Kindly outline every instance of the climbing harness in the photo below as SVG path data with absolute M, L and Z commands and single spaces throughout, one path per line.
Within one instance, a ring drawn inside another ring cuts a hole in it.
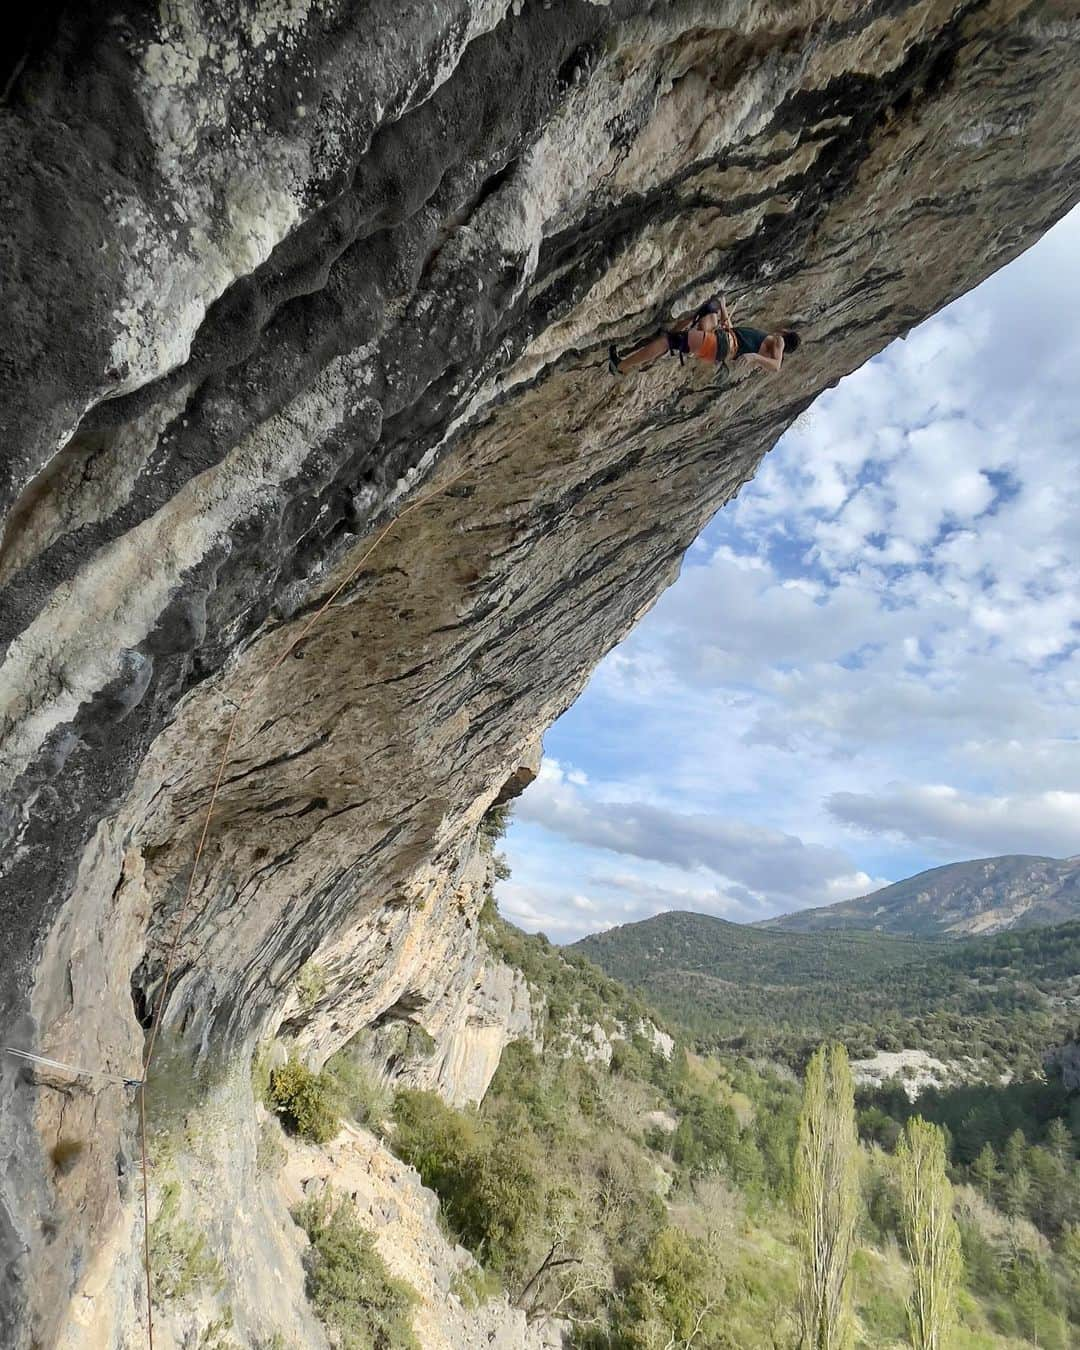
M 669 342 L 669 351 L 678 353 L 680 365 L 685 365 L 685 356 L 690 355 L 687 335 L 707 314 L 720 314 L 720 301 L 711 298 L 699 307 L 687 328 L 677 332 L 664 330 Z M 694 356 L 706 363 L 718 364 L 719 340 L 716 329 L 703 334 L 702 344 Z M 719 328 L 726 334 L 732 351 L 738 350 L 733 326 L 729 323 L 721 321 Z
M 721 365 L 718 330 L 703 332 L 701 346 L 694 354 L 689 351 L 688 332 L 697 326 L 702 318 L 709 314 L 720 314 L 721 302 L 713 297 L 699 307 L 688 324 L 680 329 L 660 328 L 660 335 L 667 340 L 667 355 L 678 355 L 680 366 L 684 366 L 686 357 L 691 354 L 706 363 Z M 619 368 L 621 359 L 616 346 L 612 343 L 608 348 L 608 369 L 613 376 L 620 376 L 624 373 Z M 738 338 L 730 320 L 719 323 L 719 329 L 725 332 L 729 351 L 738 352 Z

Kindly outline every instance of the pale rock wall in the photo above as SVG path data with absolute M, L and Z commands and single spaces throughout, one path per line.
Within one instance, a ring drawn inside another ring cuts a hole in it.
M 418 1086 L 430 1086 L 455 1106 L 481 1102 L 499 1065 L 503 1049 L 512 1041 L 529 1040 L 539 1052 L 544 1044 L 537 1024 L 542 1024 L 543 1008 L 537 1007 L 526 982 L 519 972 L 501 963 L 484 964 L 472 992 L 463 1018 L 450 1036 L 440 1037 L 429 1083 L 417 1082 Z
M 559 1030 L 555 1039 L 555 1048 L 564 1055 L 577 1054 L 587 1063 L 599 1063 L 607 1067 L 611 1064 L 616 1043 L 626 1041 L 636 1034 L 644 1038 L 654 1053 L 665 1059 L 671 1059 L 675 1046 L 674 1039 L 650 1021 L 642 1018 L 632 1029 L 616 1018 L 610 1027 L 597 1022 L 590 1024 L 576 1023 L 572 1016 L 568 1024 Z
M 878 1051 L 873 1057 L 851 1061 L 852 1076 L 857 1085 L 878 1087 L 895 1080 L 900 1082 L 909 1100 L 913 1102 L 928 1088 L 942 1088 L 970 1083 L 977 1084 L 987 1082 L 988 1065 L 983 1061 L 968 1056 L 943 1062 L 922 1049 L 907 1049 L 898 1051 Z M 1006 1082 L 1011 1075 L 1006 1075 L 1001 1081 Z

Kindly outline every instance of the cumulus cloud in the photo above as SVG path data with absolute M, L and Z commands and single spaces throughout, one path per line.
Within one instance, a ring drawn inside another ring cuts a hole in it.
M 845 880 L 849 882 L 860 873 L 849 856 L 837 849 L 807 843 L 791 834 L 743 821 L 701 813 L 684 813 L 642 802 L 595 800 L 584 795 L 557 761 L 546 760 L 536 781 L 522 798 L 516 814 L 521 821 L 537 825 L 579 845 L 687 870 L 704 869 L 773 904 L 810 904 Z
M 1080 398 L 1073 375 L 1080 361 L 1080 329 L 1053 320 L 1080 307 L 1080 209 L 1016 262 L 825 393 L 769 454 L 756 477 L 712 523 L 688 554 L 680 579 L 598 671 L 585 694 L 546 737 L 551 763 L 521 801 L 508 843 L 515 876 L 554 933 L 672 908 L 697 908 L 737 919 L 845 898 L 943 862 L 999 852 L 1077 852 L 1076 787 L 1080 780 Z
M 893 785 L 881 794 L 838 792 L 829 796 L 827 806 L 836 819 L 873 833 L 895 834 L 917 842 L 934 841 L 961 853 L 992 856 L 1006 851 L 1067 857 L 1080 851 L 1080 792 L 1048 791 L 1026 796 L 981 796 L 944 785 Z
M 567 908 L 567 898 L 556 889 L 509 880 L 499 883 L 498 900 L 500 911 L 513 923 L 530 931 L 542 931 L 556 941 L 573 941 L 589 933 L 604 931 L 613 926 L 611 918 L 581 912 L 601 908 L 584 896 L 571 897 Z

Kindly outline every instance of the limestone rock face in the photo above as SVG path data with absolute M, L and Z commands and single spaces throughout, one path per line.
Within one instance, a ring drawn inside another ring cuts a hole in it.
M 485 850 L 475 850 L 462 869 L 451 917 L 438 942 L 424 938 L 425 965 L 410 980 L 410 989 L 376 1016 L 357 1022 L 363 1029 L 354 1042 L 356 1053 L 382 1081 L 392 1086 L 436 1091 L 455 1107 L 481 1102 L 497 1069 L 504 1047 L 513 1040 L 528 1040 L 539 1053 L 544 1047 L 545 1005 L 541 993 L 530 987 L 522 974 L 493 955 L 477 929 L 479 907 L 493 886 L 491 859 Z
M 422 6 L 275 0 L 234 8 L 197 0 L 104 0 L 95 6 L 46 5 L 4 56 L 0 89 L 4 319 L 0 368 L 0 793 L 0 1021 L 6 1043 L 119 1074 L 136 1074 L 230 721 L 240 707 L 207 842 L 181 929 L 163 1029 L 173 1063 L 189 1063 L 191 1091 L 277 1033 L 316 1063 L 362 1027 L 420 1006 L 467 1007 L 454 983 L 477 936 L 476 835 L 483 811 L 536 763 L 538 734 L 576 697 L 593 666 L 675 577 L 684 548 L 818 392 L 1031 243 L 1077 196 L 1076 8 L 1065 0 L 674 0 L 435 0 Z M 5 1058 L 0 1079 L 0 1343 L 53 1345 L 62 1326 L 128 1324 L 139 1310 L 135 1110 L 123 1086 L 33 1073 Z M 605 344 L 631 342 L 720 289 L 748 321 L 799 326 L 807 341 L 776 380 L 665 363 L 633 380 L 607 376 Z M 254 1154 L 250 1098 L 234 1094 L 232 1135 Z M 229 1290 L 239 1318 L 260 1302 L 254 1275 Z M 239 1201 L 226 1175 L 215 1194 L 224 1233 Z M 331 609 L 280 665 L 321 601 L 341 585 Z M 70 1167 L 51 1156 L 63 1140 L 83 1145 Z

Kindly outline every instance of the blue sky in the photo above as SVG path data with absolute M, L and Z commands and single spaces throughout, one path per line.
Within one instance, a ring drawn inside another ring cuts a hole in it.
M 670 909 L 693 909 L 742 922 L 857 895 L 947 861 L 1017 852 L 1067 856 L 1080 851 L 1080 218 L 1078 208 L 1027 253 L 828 391 L 771 451 L 752 483 L 713 519 L 686 556 L 681 576 L 633 632 L 598 668 L 583 696 L 547 734 L 542 775 L 519 801 L 505 847 L 514 875 L 498 889 L 500 908 L 513 921 L 561 942 Z

